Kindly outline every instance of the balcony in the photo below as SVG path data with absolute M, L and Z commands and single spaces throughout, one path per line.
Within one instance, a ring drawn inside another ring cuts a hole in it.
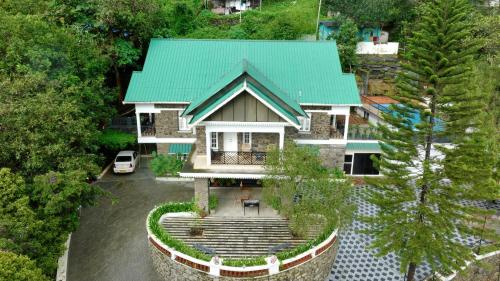
M 146 137 L 151 137 L 156 135 L 155 125 L 141 125 L 141 136 Z
M 211 164 L 228 165 L 264 165 L 266 160 L 267 152 L 247 151 L 217 151 L 211 150 Z
M 376 129 L 367 125 L 351 125 L 349 129 L 348 135 L 348 139 L 351 140 L 376 140 Z

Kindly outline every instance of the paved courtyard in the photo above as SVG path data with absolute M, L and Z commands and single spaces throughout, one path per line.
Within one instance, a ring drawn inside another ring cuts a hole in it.
M 98 184 L 105 190 L 111 193 L 113 198 L 103 198 L 97 206 L 82 209 L 80 228 L 73 234 L 70 247 L 68 266 L 68 281 L 144 281 L 156 281 L 160 280 L 153 267 L 147 246 L 145 223 L 147 214 L 154 206 L 167 201 L 183 201 L 190 200 L 193 195 L 193 184 L 189 182 L 185 183 L 166 183 L 156 182 L 147 165 L 147 161 L 142 161 L 141 166 L 136 173 L 128 175 L 119 175 L 107 174 Z M 329 281 L 389 281 L 404 280 L 404 276 L 399 273 L 399 262 L 393 254 L 380 258 L 375 257 L 374 252 L 367 248 L 372 239 L 369 235 L 361 234 L 357 231 L 366 227 L 362 222 L 354 221 L 350 228 L 341 234 L 339 250 Z M 356 202 L 358 206 L 358 214 L 375 214 L 375 207 L 362 200 L 359 195 L 365 188 L 359 186 L 356 190 Z M 420 266 L 417 271 L 416 279 L 420 281 L 431 272 L 428 266 Z M 464 243 L 471 245 L 476 242 L 473 238 L 463 239 Z M 500 204 L 493 205 L 489 204 L 488 207 L 500 210 Z
M 166 201 L 183 201 L 192 199 L 193 191 L 192 183 L 157 183 L 146 166 L 148 161 L 142 161 L 141 166 L 134 174 L 126 175 L 115 175 L 108 173 L 98 184 L 105 190 L 111 193 L 116 202 L 112 203 L 110 198 L 101 200 L 97 206 L 82 209 L 80 227 L 72 236 L 69 254 L 67 281 L 160 281 L 159 277 L 153 267 L 148 248 L 146 236 L 145 221 L 148 213 L 154 206 Z

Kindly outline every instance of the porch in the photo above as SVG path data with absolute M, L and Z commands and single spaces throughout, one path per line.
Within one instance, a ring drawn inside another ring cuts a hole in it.
M 219 124 L 216 126 L 207 124 L 205 128 L 205 136 L 206 150 L 204 155 L 200 151 L 194 158 L 194 169 L 212 169 L 222 165 L 225 169 L 229 166 L 236 166 L 242 169 L 247 169 L 247 167 L 259 167 L 264 165 L 266 161 L 268 152 L 277 147 L 282 149 L 284 145 L 284 125 L 252 124 L 246 124 L 242 123 L 241 126 Z
M 216 209 L 211 211 L 210 216 L 217 217 L 249 217 L 272 218 L 280 218 L 278 213 L 264 202 L 262 196 L 262 187 L 238 187 L 210 187 L 210 194 L 218 198 L 218 205 Z M 258 200 L 259 204 L 259 207 L 244 207 L 243 202 L 245 200 Z

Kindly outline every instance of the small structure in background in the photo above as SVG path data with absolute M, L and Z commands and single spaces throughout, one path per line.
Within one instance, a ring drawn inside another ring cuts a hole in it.
M 258 8 L 261 4 L 261 0 L 213 0 L 212 2 L 213 8 L 211 9 L 213 13 L 217 14 L 226 15 L 234 13 L 238 13 L 244 11 Z

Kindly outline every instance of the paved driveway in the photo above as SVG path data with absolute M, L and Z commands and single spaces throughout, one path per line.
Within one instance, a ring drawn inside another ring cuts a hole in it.
M 86 208 L 82 210 L 80 227 L 72 236 L 69 254 L 67 281 L 119 281 L 155 281 L 160 280 L 153 267 L 147 245 L 145 222 L 148 213 L 154 206 L 166 201 L 183 201 L 191 199 L 193 195 L 192 183 L 162 183 L 156 182 L 147 167 L 148 161 L 142 161 L 141 166 L 136 173 L 128 175 L 115 175 L 108 173 L 98 184 L 113 195 L 116 202 L 112 203 L 110 199 L 103 198 L 97 206 Z

